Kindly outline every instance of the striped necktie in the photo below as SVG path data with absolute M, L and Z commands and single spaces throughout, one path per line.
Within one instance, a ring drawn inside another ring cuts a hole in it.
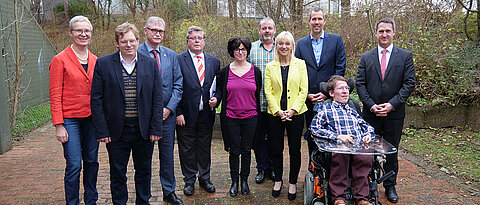
M 197 73 L 199 77 L 200 84 L 203 86 L 205 75 L 205 71 L 204 66 L 201 60 L 203 58 L 199 55 L 195 56 L 197 57 Z

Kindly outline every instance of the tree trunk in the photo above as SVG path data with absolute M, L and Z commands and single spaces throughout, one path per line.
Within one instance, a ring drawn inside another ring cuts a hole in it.
M 233 0 L 228 0 L 228 8 L 229 18 L 233 18 Z
M 479 0 L 476 1 L 477 8 L 476 12 L 477 22 L 476 20 L 477 26 L 477 30 L 476 41 L 476 45 L 479 45 L 480 43 L 480 9 Z
M 297 30 L 298 30 L 298 26 L 301 25 L 301 21 L 303 17 L 303 0 L 290 0 L 290 6 L 289 4 L 290 12 L 290 16 L 292 32 L 294 35 Z
M 110 28 L 111 20 L 111 6 L 112 0 L 107 0 L 107 6 L 108 4 L 107 9 L 107 29 Z
M 277 22 L 280 18 L 282 13 L 282 0 L 277 0 L 277 6 L 276 10 L 275 17 L 274 17 Z
M 64 3 L 64 10 L 65 18 L 68 22 L 69 18 L 70 20 L 69 15 L 69 7 L 68 2 L 69 4 L 68 0 L 65 0 Z
M 19 22 L 21 22 L 18 18 L 18 0 L 14 0 L 14 22 L 15 44 L 15 77 L 13 85 L 13 91 L 11 113 L 11 119 L 10 130 L 14 130 L 13 129 L 16 123 L 16 116 L 18 112 L 19 103 L 20 95 L 20 81 L 22 70 L 20 63 L 20 46 L 19 41 L 20 43 L 19 34 Z
M 351 15 L 350 12 L 351 1 L 349 0 L 341 0 L 341 9 L 342 13 L 341 11 L 342 17 L 344 14 L 346 18 L 347 16 L 347 18 Z

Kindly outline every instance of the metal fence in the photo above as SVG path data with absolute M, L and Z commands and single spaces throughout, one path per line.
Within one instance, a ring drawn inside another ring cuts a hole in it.
M 49 102 L 48 89 L 49 79 L 48 64 L 56 53 L 55 49 L 43 32 L 42 29 L 31 14 L 29 5 L 29 1 L 18 0 L 17 20 L 14 16 L 14 5 L 12 0 L 0 0 L 0 36 L 1 40 L 0 44 L 1 48 L 0 67 L 0 101 L 0 138 L 0 154 L 5 152 L 11 148 L 11 134 L 9 128 L 9 109 L 12 86 L 11 82 L 15 75 L 15 56 L 16 42 L 14 26 L 14 21 L 18 22 L 19 27 L 20 51 L 20 64 L 23 69 L 21 80 L 21 84 L 20 109 L 24 110 L 34 106 Z

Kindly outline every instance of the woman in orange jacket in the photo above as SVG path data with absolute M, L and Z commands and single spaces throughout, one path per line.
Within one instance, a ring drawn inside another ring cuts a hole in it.
M 66 204 L 79 204 L 79 179 L 83 161 L 84 204 L 95 204 L 98 198 L 98 193 L 96 187 L 97 177 L 99 165 L 98 162 L 98 143 L 94 134 L 91 116 L 90 103 L 91 80 L 92 80 L 94 68 L 97 57 L 88 50 L 93 28 L 87 17 L 81 16 L 74 16 L 69 23 L 69 34 L 74 42 L 53 58 L 49 66 L 50 72 L 50 83 L 49 90 L 52 119 L 53 124 L 56 128 L 56 134 L 57 140 L 61 142 L 64 150 L 64 156 L 66 160 L 64 183 Z

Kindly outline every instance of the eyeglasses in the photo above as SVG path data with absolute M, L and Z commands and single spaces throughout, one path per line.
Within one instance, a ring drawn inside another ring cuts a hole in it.
M 84 34 L 87 35 L 91 35 L 92 31 L 90 30 L 84 30 L 76 29 L 72 29 L 71 31 L 78 35 Z
M 196 40 L 200 41 L 204 39 L 204 37 L 189 37 L 186 39 L 193 41 L 198 41 Z
M 136 40 L 131 40 L 129 41 L 119 41 L 119 44 L 122 46 L 130 45 L 134 45 L 137 44 L 138 41 Z
M 158 33 L 162 34 L 166 31 L 165 30 L 161 30 L 160 28 L 160 30 L 148 28 L 148 27 L 146 28 L 156 34 Z
M 247 52 L 247 49 L 245 48 L 241 48 L 243 49 L 236 49 L 233 51 L 239 53 L 243 52 Z

